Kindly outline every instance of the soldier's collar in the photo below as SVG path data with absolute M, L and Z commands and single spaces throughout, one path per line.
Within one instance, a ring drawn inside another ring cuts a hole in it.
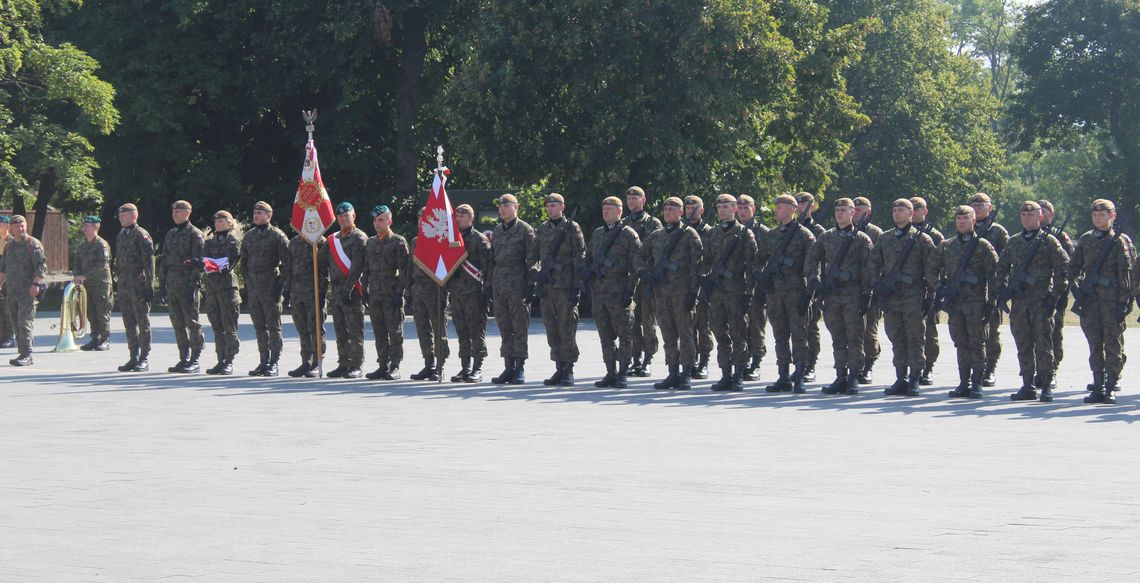
M 1110 233 L 1111 229 L 1105 230 L 1094 229 L 1094 236 L 1098 239 L 1104 238 L 1106 236 Z
M 679 227 L 680 226 L 680 222 L 673 223 L 665 222 L 664 227 L 667 231 L 671 231 Z
M 392 232 L 389 228 L 389 230 L 383 233 L 378 233 L 377 232 L 376 237 L 378 240 L 382 240 L 386 238 L 391 235 Z
M 554 218 L 549 219 L 550 222 L 555 225 L 560 225 L 565 219 L 564 215 L 563 217 L 559 217 L 558 219 L 552 219 Z
M 504 230 L 508 230 L 516 223 L 518 219 L 517 217 L 509 221 L 503 221 L 501 224 Z
M 730 219 L 732 220 L 725 221 L 720 224 L 721 229 L 726 231 L 734 226 L 738 222 L 734 219 Z
M 356 229 L 355 225 L 348 226 L 350 227 L 340 229 L 338 233 L 339 236 L 342 237 L 350 233 Z
M 1040 229 L 1032 230 L 1023 229 L 1022 236 L 1026 239 L 1030 239 L 1034 237 L 1042 231 Z
M 619 227 L 620 222 L 613 222 L 615 223 L 606 224 L 605 227 L 606 231 L 609 231 L 614 229 L 615 228 Z
M 175 225 L 174 229 L 180 230 L 186 228 L 188 224 L 189 226 L 189 221 L 184 221 L 186 222 L 180 223 Z
M 255 225 L 254 228 L 256 229 L 263 230 L 267 230 L 269 226 L 269 222 L 261 225 Z
M 640 221 L 645 212 L 643 208 L 642 210 L 634 212 L 632 211 L 629 213 L 628 218 L 631 221 Z
M 963 241 L 969 241 L 975 236 L 975 232 L 972 231 L 967 233 L 958 233 L 958 238 Z

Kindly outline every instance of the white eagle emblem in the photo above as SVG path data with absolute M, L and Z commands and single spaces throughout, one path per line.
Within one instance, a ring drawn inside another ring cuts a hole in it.
M 433 238 L 442 242 L 446 240 L 450 233 L 450 227 L 446 210 L 437 208 L 432 210 L 433 217 L 426 220 L 421 220 L 420 225 L 420 232 L 426 238 Z

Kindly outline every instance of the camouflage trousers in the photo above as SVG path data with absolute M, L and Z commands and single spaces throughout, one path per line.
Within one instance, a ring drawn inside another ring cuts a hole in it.
M 601 343 L 603 359 L 607 363 L 615 360 L 619 363 L 629 363 L 632 356 L 632 331 L 634 315 L 634 305 L 623 306 L 621 293 L 597 292 L 592 295 L 592 308 Z
M 657 353 L 659 346 L 656 330 L 656 316 L 653 303 L 644 289 L 639 288 L 636 294 L 632 332 L 632 348 L 633 354 L 643 354 L 651 356 Z
M 810 307 L 806 321 L 806 334 L 808 357 L 808 362 L 815 363 L 817 360 L 821 350 L 820 333 L 820 323 L 822 319 L 822 314 L 820 310 L 813 307 Z
M 330 301 L 330 311 L 332 316 L 338 354 L 338 364 L 352 368 L 359 368 L 363 363 L 364 328 L 363 323 L 363 304 L 359 293 L 352 292 L 348 303 L 344 302 L 339 292 Z
M 882 317 L 882 311 L 873 305 L 867 312 L 865 319 L 864 348 L 866 365 L 873 365 L 877 360 L 881 353 L 881 348 L 879 340 L 879 330 Z
M 1054 369 L 1058 368 L 1063 358 L 1064 353 L 1063 346 L 1063 337 L 1065 310 L 1057 310 L 1053 319 L 1053 331 L 1052 342 L 1054 361 Z
M 548 344 L 550 348 L 550 359 L 555 362 L 578 362 L 579 352 L 576 342 L 576 333 L 579 320 L 579 313 L 577 303 L 571 303 L 571 295 L 575 293 L 573 289 L 545 287 L 541 299 L 541 312 Z
M 293 290 L 291 311 L 292 320 L 299 337 L 300 351 L 303 362 L 312 364 L 316 364 L 318 360 L 316 355 L 318 336 L 319 336 L 321 360 L 327 352 L 327 347 L 323 328 L 327 315 L 322 300 L 320 314 L 315 314 L 316 300 L 310 290 Z M 317 322 L 319 316 L 319 327 Z
M 187 286 L 179 285 L 167 288 L 167 302 L 169 314 L 177 345 L 181 354 L 187 350 L 201 351 L 204 344 L 204 336 L 199 318 L 200 310 L 200 298 L 197 288 L 191 288 Z
M 984 302 L 980 301 L 960 302 L 955 305 L 948 317 L 949 332 L 956 350 L 957 363 L 959 368 L 984 369 L 987 365 L 986 345 L 990 328 L 984 321 L 989 308 Z
M 12 319 L 12 323 L 15 333 L 17 348 L 20 355 L 30 355 L 34 344 L 34 327 L 36 311 L 38 300 L 31 297 L 26 290 L 10 290 L 7 300 L 7 308 Z
M 748 323 L 743 302 L 746 296 L 738 291 L 727 291 L 718 289 L 712 293 L 709 302 L 710 323 L 717 342 L 717 363 L 722 369 L 732 366 L 746 366 L 750 357 L 747 344 L 748 332 Z
M 696 347 L 699 353 L 703 355 L 707 355 L 711 354 L 714 347 L 714 341 L 709 318 L 708 306 L 703 303 L 698 303 L 695 312 L 694 323 L 695 329 Z
M 0 286 L 0 340 L 11 338 L 14 334 L 12 323 L 12 319 L 10 311 L 8 307 L 7 294 L 7 285 Z
M 264 351 L 280 352 L 282 348 L 282 327 L 281 320 L 282 310 L 281 297 L 279 293 L 275 293 L 273 277 L 265 278 L 263 277 L 263 282 L 256 285 L 247 285 L 248 309 L 256 335 L 259 352 Z
M 446 360 L 450 354 L 447 338 L 445 311 L 447 303 L 447 293 L 438 286 L 430 283 L 426 285 L 416 285 L 411 288 L 411 309 L 421 354 L 425 361 L 435 358 L 442 362 Z
M 1003 312 L 996 309 L 987 323 L 986 354 L 986 370 L 993 370 L 996 366 L 1001 354 L 1002 349 L 1000 341 L 1000 327 L 1004 318 Z
M 779 290 L 770 293 L 767 298 L 767 308 L 768 320 L 771 326 L 778 366 L 801 365 L 808 363 L 809 353 L 807 338 L 807 308 L 804 304 L 806 297 L 806 290 L 802 289 Z
M 101 343 L 109 339 L 110 332 L 109 327 L 112 308 L 111 284 L 103 282 L 93 282 L 89 280 L 83 284 L 87 294 L 86 306 L 91 340 Z
M 487 316 L 485 295 L 481 289 L 474 288 L 461 294 L 451 293 L 450 309 L 458 340 L 460 358 L 485 358 L 488 353 L 486 345 Z M 461 274 L 454 277 L 462 277 Z
M 857 371 L 862 369 L 865 359 L 864 349 L 865 321 L 864 316 L 859 313 L 859 294 L 857 290 L 841 290 L 835 294 L 835 298 L 827 300 L 823 314 L 824 322 L 831 337 L 834 362 L 834 367 L 838 370 L 846 369 Z
M 1080 324 L 1089 346 L 1089 364 L 1093 372 L 1104 371 L 1107 379 L 1118 379 L 1123 367 L 1123 336 L 1125 325 L 1118 317 L 1118 306 L 1113 302 L 1095 301 L 1087 304 L 1080 318 Z
M 1053 325 L 1052 312 L 1047 315 L 1042 312 L 1043 303 L 1042 298 L 1022 299 L 1016 298 L 1011 301 L 1010 326 L 1017 349 L 1020 372 L 1024 375 L 1053 371 L 1054 366 L 1052 346 Z
M 497 286 L 494 290 L 494 312 L 501 339 L 500 355 L 505 358 L 513 358 L 524 359 L 528 358 L 528 331 L 530 315 L 530 306 L 524 302 L 524 289 L 512 289 L 500 290 Z
M 756 301 L 752 302 L 748 311 L 748 350 L 751 357 L 761 360 L 766 356 L 767 352 L 765 341 L 767 323 L 766 306 Z
M 399 368 L 403 358 L 403 327 L 405 319 L 405 314 L 401 295 L 399 307 L 394 306 L 392 298 L 378 292 L 371 296 L 368 308 L 369 318 L 373 333 L 378 365 L 384 367 Z
M 215 349 L 219 361 L 233 358 L 239 353 L 240 342 L 237 335 L 241 300 L 237 289 L 208 291 L 204 298 L 205 310 L 213 333 Z
M 924 340 L 924 345 L 925 361 L 928 367 L 933 367 L 940 353 L 938 333 L 938 326 L 940 318 L 938 310 L 931 310 L 930 314 L 926 318 L 926 326 Z
M 150 354 L 152 334 L 149 318 L 151 304 L 142 298 L 142 290 L 120 288 L 118 299 L 129 349 L 132 354 L 138 353 L 144 355 Z
M 926 319 L 922 315 L 923 296 L 919 295 L 914 297 L 898 296 L 891 298 L 883 310 L 885 331 L 892 345 L 893 357 L 892 362 L 895 367 L 910 367 L 913 374 L 919 372 L 925 367 L 926 361 L 925 355 Z
M 658 325 L 661 331 L 666 363 L 670 365 L 691 366 L 695 365 L 697 359 L 696 336 L 693 324 L 693 312 L 684 308 L 685 295 L 661 295 L 654 296 L 655 308 L 658 315 Z

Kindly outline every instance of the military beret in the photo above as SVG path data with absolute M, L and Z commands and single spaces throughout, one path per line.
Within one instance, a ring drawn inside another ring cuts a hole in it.
M 725 193 L 717 195 L 716 204 L 736 203 L 737 199 L 733 195 Z
M 1054 204 L 1045 199 L 1042 199 L 1037 201 L 1040 206 L 1044 209 L 1046 209 L 1050 212 L 1055 212 Z
M 755 200 L 750 195 L 742 194 L 737 197 L 738 204 L 755 204 Z
M 695 204 L 703 207 L 704 203 L 703 199 L 696 195 L 689 195 L 684 198 L 684 204 L 689 205 Z
M 1113 202 L 1109 200 L 1105 199 L 1097 199 L 1093 201 L 1091 208 L 1092 211 L 1116 211 L 1115 206 Z
M 4 216 L 0 216 L 0 224 L 10 224 L 10 217 L 9 217 L 5 215 Z
M 354 206 L 349 202 L 345 201 L 338 204 L 335 208 L 335 214 L 340 215 L 354 210 Z
M 861 196 L 855 198 L 853 202 L 855 207 L 861 206 L 870 207 L 872 206 L 870 200 L 866 197 Z
M 504 194 L 498 197 L 497 204 L 499 206 L 506 204 L 518 204 L 518 199 L 512 194 Z
M 839 199 L 835 203 L 834 207 L 845 207 L 854 208 L 854 202 L 849 198 L 844 197 Z
M 24 216 L 18 215 L 13 215 L 10 219 L 10 224 L 25 224 L 26 220 Z
M 262 201 L 257 201 L 254 205 L 252 210 L 257 211 L 274 212 L 272 208 L 267 202 Z
M 911 202 L 913 209 L 922 209 L 927 208 L 927 203 L 925 199 L 921 197 L 912 197 L 908 200 Z
M 382 214 L 390 212 L 390 208 L 386 205 L 376 205 L 371 209 L 370 213 L 373 218 L 379 217 Z
M 192 210 L 192 205 L 188 201 L 182 200 L 176 200 L 171 206 L 171 210 Z
M 224 210 L 221 210 L 214 213 L 213 218 L 214 220 L 223 219 L 232 220 L 233 216 L 229 212 Z
M 552 193 L 544 198 L 544 204 L 555 203 L 559 203 L 563 204 L 566 202 L 562 194 L 556 193 Z
M 85 224 L 101 224 L 101 217 L 94 215 L 88 215 L 84 217 L 82 222 Z
M 647 196 L 644 189 L 638 186 L 633 186 L 628 188 L 625 192 L 625 196 L 629 196 L 633 195 L 643 197 Z
M 914 206 L 912 201 L 904 198 L 900 198 L 895 200 L 892 204 L 892 208 L 898 207 L 902 207 L 913 210 Z
M 975 211 L 971 206 L 965 205 L 959 205 L 956 210 L 956 216 L 975 216 Z
M 801 191 L 795 195 L 795 198 L 798 203 L 803 203 L 805 202 L 810 203 L 814 203 L 815 199 L 814 195 L 810 193 L 805 191 Z
M 462 204 L 455 208 L 454 212 L 457 214 L 463 214 L 474 215 L 474 209 L 468 204 Z
M 139 211 L 136 205 L 132 203 L 125 203 L 118 208 L 118 213 L 128 212 L 129 211 Z
M 614 206 L 623 207 L 623 201 L 618 197 L 614 196 L 610 196 L 605 198 L 602 202 L 603 206 L 609 205 Z
M 986 204 L 992 204 L 991 198 L 986 193 L 980 192 L 974 195 L 969 199 L 968 204 L 977 204 L 981 203 Z
M 1029 212 L 1040 211 L 1041 207 L 1037 202 L 1033 201 L 1024 201 L 1020 207 L 1021 212 Z
M 798 204 L 797 200 L 792 196 L 787 194 L 783 194 L 776 197 L 774 203 L 777 205 L 782 204 L 794 206 L 797 206 Z
M 663 206 L 671 206 L 679 208 L 683 208 L 684 204 L 682 200 L 678 197 L 674 196 L 670 196 L 663 201 Z

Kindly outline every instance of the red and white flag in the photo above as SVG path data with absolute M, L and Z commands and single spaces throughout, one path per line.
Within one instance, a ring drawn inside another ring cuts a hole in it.
M 291 224 L 296 231 L 314 245 L 335 221 L 335 215 L 333 205 L 321 178 L 316 149 L 311 136 L 306 145 L 306 151 L 302 173 L 293 208 Z
M 221 272 L 229 268 L 230 266 L 228 257 L 215 258 L 203 257 L 203 265 L 205 273 L 216 273 Z
M 432 188 L 419 221 L 419 228 L 415 248 L 414 260 L 417 265 L 436 280 L 437 284 L 443 285 L 464 261 L 467 255 L 462 237 L 453 216 L 453 210 L 445 188 L 450 170 L 441 166 L 435 170 Z

